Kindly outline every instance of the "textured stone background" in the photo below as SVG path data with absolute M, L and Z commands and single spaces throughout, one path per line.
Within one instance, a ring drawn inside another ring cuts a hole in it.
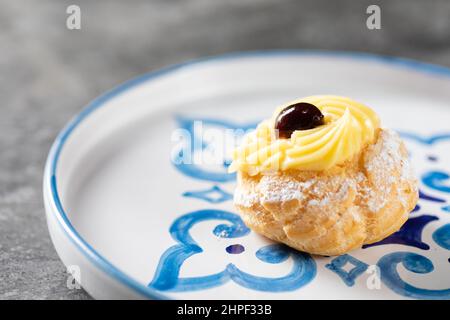
M 211 0 L 146 1 L 136 0 L 124 1 L 0 0 L 0 287 L 0 299 L 90 299 L 84 291 L 66 289 L 66 270 L 58 258 L 49 239 L 44 214 L 41 185 L 44 162 L 51 143 L 57 133 L 68 119 L 94 97 L 127 79 L 162 66 L 201 56 L 218 54 L 233 51 L 280 48 L 302 48 L 363 51 L 409 57 L 450 66 L 450 1 L 397 0 L 387 1 L 250 0 L 215 1 Z M 369 4 L 380 4 L 382 11 L 382 31 L 369 31 L 365 26 L 365 10 Z M 65 28 L 66 7 L 71 4 L 80 5 L 82 12 L 82 30 L 70 31 Z

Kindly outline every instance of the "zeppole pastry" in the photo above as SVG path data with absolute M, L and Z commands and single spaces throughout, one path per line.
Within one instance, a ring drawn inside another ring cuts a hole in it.
M 236 171 L 238 179 L 234 197 L 234 203 L 246 225 L 256 232 L 276 241 L 282 242 L 293 248 L 313 254 L 326 255 L 339 255 L 368 244 L 379 241 L 399 230 L 418 201 L 418 191 L 417 182 L 409 166 L 407 150 L 399 137 L 394 131 L 380 127 L 380 120 L 372 109 L 348 98 L 336 96 L 311 96 L 290 103 L 277 109 L 270 119 L 262 121 L 255 130 L 245 136 L 241 144 L 234 152 L 230 172 Z

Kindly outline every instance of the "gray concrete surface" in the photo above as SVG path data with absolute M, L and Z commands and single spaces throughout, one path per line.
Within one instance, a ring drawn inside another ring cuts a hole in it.
M 304 48 L 361 51 L 408 57 L 450 66 L 450 1 L 397 0 L 391 1 L 246 0 L 216 1 L 212 0 L 144 1 L 136 0 L 124 1 L 0 0 L 0 299 L 90 299 L 83 290 L 66 289 L 66 272 L 49 239 L 45 221 L 41 186 L 43 166 L 51 143 L 65 122 L 91 99 L 123 81 L 156 68 L 188 59 L 234 51 L 281 48 Z M 82 30 L 70 31 L 65 28 L 66 7 L 71 4 L 80 5 L 82 13 Z M 369 4 L 380 4 L 382 11 L 382 29 L 374 31 L 367 30 L 365 10 Z

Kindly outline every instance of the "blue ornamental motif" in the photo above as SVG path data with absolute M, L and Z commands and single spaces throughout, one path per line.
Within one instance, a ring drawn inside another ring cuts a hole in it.
M 347 254 L 345 254 L 333 259 L 329 265 L 328 263 L 325 267 L 334 272 L 343 280 L 346 285 L 350 287 L 354 285 L 357 278 L 367 270 L 368 266 L 367 264 Z M 348 271 L 346 271 L 343 269 L 348 263 L 354 266 Z
M 395 292 L 401 295 L 413 298 L 422 299 L 450 299 L 450 289 L 434 290 L 419 288 L 408 283 L 402 279 L 397 270 L 397 266 L 401 264 L 409 271 L 415 273 L 422 274 L 431 273 L 434 269 L 433 263 L 427 258 L 418 254 L 410 252 L 395 252 L 386 255 L 380 259 L 377 264 L 380 269 L 382 282 Z
M 447 225 L 442 226 L 433 233 L 432 237 L 436 244 L 437 244 L 441 247 L 447 250 L 450 250 L 450 224 L 445 224 Z
M 223 270 L 212 274 L 201 276 L 184 278 L 180 277 L 180 271 L 185 261 L 193 255 L 203 253 L 203 248 L 190 236 L 190 229 L 196 224 L 210 220 L 226 221 L 226 224 L 218 224 L 213 230 L 213 234 L 222 238 L 239 238 L 247 235 L 251 232 L 244 224 L 238 215 L 229 212 L 218 210 L 200 210 L 179 217 L 171 226 L 170 233 L 177 244 L 171 247 L 162 255 L 154 277 L 148 286 L 161 291 L 183 291 L 200 290 L 222 285 L 230 281 L 254 290 L 275 292 L 296 290 L 312 281 L 316 274 L 316 264 L 309 254 L 298 252 L 282 245 L 272 245 L 263 247 L 257 251 L 256 257 L 264 263 L 273 264 L 282 263 L 292 256 L 293 265 L 290 271 L 286 275 L 279 277 L 266 277 L 258 276 L 242 271 L 232 263 L 226 264 Z
M 422 241 L 422 234 L 423 230 L 427 224 L 438 219 L 436 216 L 426 215 L 422 215 L 418 217 L 411 218 L 402 226 L 400 230 L 388 237 L 376 243 L 365 245 L 364 244 L 363 248 L 368 248 L 381 245 L 388 244 L 400 244 L 418 248 L 424 250 L 429 250 L 430 246 Z
M 195 124 L 200 122 L 203 128 L 212 127 L 217 130 L 221 130 L 225 133 L 227 129 L 231 132 L 239 131 L 243 133 L 247 130 L 254 128 L 256 123 L 243 125 L 239 125 L 226 121 L 214 119 L 192 119 L 180 116 L 176 118 L 180 129 L 186 130 L 186 136 L 180 149 L 176 152 L 177 156 L 173 161 L 175 168 L 185 175 L 195 179 L 221 183 L 235 180 L 235 174 L 231 174 L 226 171 L 232 159 L 223 159 L 220 164 L 213 166 L 204 166 L 191 160 L 188 164 L 183 160 L 186 152 L 190 152 L 190 160 L 195 159 L 196 154 L 204 152 L 212 151 L 216 148 L 224 148 L 223 141 L 217 142 L 213 141 L 205 142 L 202 136 L 202 133 L 195 130 Z
M 441 171 L 430 171 L 423 175 L 422 180 L 423 183 L 427 186 L 435 190 L 442 191 L 440 192 L 450 193 L 450 185 L 448 184 L 450 181 L 450 175 L 445 172 Z
M 215 204 L 224 202 L 232 199 L 233 197 L 231 194 L 223 190 L 223 189 L 216 185 L 214 185 L 214 186 L 210 188 L 205 190 L 195 191 L 187 191 L 183 193 L 183 197 L 187 197 L 200 199 L 209 203 L 211 203 Z
M 421 190 L 419 188 L 419 197 L 420 199 L 429 201 L 439 203 L 445 203 L 446 201 L 447 200 L 438 197 L 427 194 Z

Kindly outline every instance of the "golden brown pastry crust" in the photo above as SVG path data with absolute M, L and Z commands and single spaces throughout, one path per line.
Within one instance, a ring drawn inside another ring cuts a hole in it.
M 235 192 L 234 202 L 244 221 L 252 230 L 276 241 L 282 242 L 296 249 L 314 254 L 325 255 L 339 255 L 368 244 L 376 242 L 399 230 L 418 201 L 417 181 L 410 170 L 406 148 L 396 133 L 386 129 L 380 129 L 374 144 L 367 146 L 356 156 L 343 164 L 326 171 L 281 171 L 271 174 L 251 176 L 242 172 L 238 172 L 238 186 Z

